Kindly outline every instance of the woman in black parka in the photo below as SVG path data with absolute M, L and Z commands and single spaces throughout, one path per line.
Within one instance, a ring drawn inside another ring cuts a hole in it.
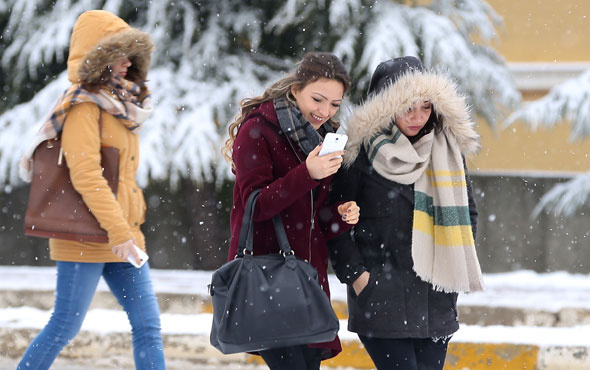
M 476 150 L 478 146 L 478 136 L 474 130 L 464 98 L 457 93 L 456 85 L 444 75 L 426 70 L 418 59 L 410 56 L 382 62 L 372 75 L 367 102 L 353 111 L 346 128 L 349 139 L 343 167 L 333 181 L 332 200 L 355 200 L 362 210 L 359 221 L 352 231 L 329 242 L 332 265 L 340 281 L 348 285 L 349 330 L 357 333 L 378 369 L 443 369 L 449 338 L 459 327 L 456 303 L 458 292 L 482 290 L 483 283 L 474 245 L 477 215 L 473 194 L 463 156 Z

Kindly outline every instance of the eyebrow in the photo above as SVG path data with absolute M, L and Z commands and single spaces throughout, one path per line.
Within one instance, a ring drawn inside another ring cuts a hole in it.
M 329 99 L 327 97 L 322 94 L 318 92 L 311 92 L 318 95 L 327 100 L 331 100 Z M 341 103 L 342 99 L 334 99 L 336 100 L 332 100 L 332 101 L 336 102 L 340 101 Z

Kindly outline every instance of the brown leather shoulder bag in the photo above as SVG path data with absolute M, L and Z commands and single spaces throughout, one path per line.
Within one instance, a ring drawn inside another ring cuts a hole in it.
M 108 243 L 108 236 L 106 231 L 100 227 L 98 222 L 71 183 L 68 167 L 63 159 L 63 151 L 61 147 L 61 137 L 42 142 L 36 149 L 33 156 L 33 173 L 25 217 L 25 234 L 31 236 L 72 240 L 84 242 Z M 117 195 L 119 170 L 119 149 L 112 147 L 101 147 L 101 164 L 104 176 L 114 194 Z M 99 120 L 99 132 L 102 132 L 102 110 Z

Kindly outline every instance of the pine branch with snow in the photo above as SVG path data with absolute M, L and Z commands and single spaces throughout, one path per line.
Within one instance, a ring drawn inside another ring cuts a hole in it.
M 505 124 L 510 125 L 516 122 L 525 122 L 534 130 L 541 128 L 550 128 L 567 121 L 571 124 L 571 140 L 579 140 L 590 135 L 590 69 L 577 77 L 568 80 L 552 88 L 547 95 L 535 101 L 528 103 L 510 115 Z M 556 185 L 541 198 L 533 213 L 536 218 L 542 211 L 547 211 L 568 216 L 572 215 L 583 206 L 590 204 L 590 174 L 582 174 L 565 183 Z
M 535 101 L 526 104 L 508 117 L 507 125 L 520 121 L 527 123 L 534 129 L 543 128 L 549 128 L 563 122 L 571 122 L 571 136 L 572 140 L 580 139 L 590 135 L 590 69 L 579 76 L 568 80 L 552 88 L 547 95 Z
M 429 68 L 445 69 L 455 78 L 476 112 L 493 125 L 503 112 L 518 104 L 520 97 L 503 59 L 488 46 L 501 20 L 484 0 L 435 0 L 424 6 L 401 0 L 378 1 L 356 0 L 288 0 L 283 2 L 260 0 L 246 2 L 239 0 L 204 0 L 197 3 L 187 0 L 145 2 L 141 0 L 5 0 L 0 7 L 0 71 L 0 82 L 4 87 L 0 104 L 0 133 L 5 146 L 0 148 L 0 183 L 17 184 L 16 167 L 22 150 L 15 144 L 32 135 L 67 81 L 64 71 L 70 32 L 77 17 L 84 10 L 103 8 L 119 15 L 133 26 L 151 34 L 156 46 L 148 79 L 155 105 L 154 115 L 149 119 L 141 133 L 141 162 L 138 181 L 144 186 L 153 179 L 167 179 L 174 185 L 182 178 L 208 182 L 233 178 L 230 168 L 219 153 L 227 134 L 227 126 L 236 113 L 240 99 L 261 94 L 266 86 L 291 68 L 304 52 L 318 50 L 335 52 L 349 69 L 353 86 L 350 100 L 357 102 L 363 99 L 372 70 L 383 60 L 404 55 L 419 56 Z M 478 45 L 472 42 L 473 35 L 482 42 Z
M 590 172 L 577 176 L 566 182 L 555 185 L 552 189 L 543 196 L 533 211 L 533 217 L 537 217 L 541 212 L 545 211 L 566 216 L 572 216 L 581 208 L 590 204 Z

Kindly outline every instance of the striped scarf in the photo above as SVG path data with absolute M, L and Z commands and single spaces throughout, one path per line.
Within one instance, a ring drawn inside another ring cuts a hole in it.
M 21 159 L 19 173 L 21 178 L 26 182 L 30 182 L 32 177 L 32 157 L 37 146 L 47 140 L 55 138 L 60 135 L 68 113 L 73 106 L 80 103 L 89 102 L 96 104 L 101 109 L 111 114 L 130 130 L 136 134 L 143 123 L 152 113 L 151 96 L 147 87 L 142 88 L 133 82 L 124 79 L 119 78 L 111 81 L 97 92 L 93 93 L 86 90 L 78 84 L 70 86 L 58 99 L 57 103 L 50 111 L 48 115 L 43 121 L 39 130 L 25 151 Z
M 470 218 L 465 170 L 462 156 L 455 138 L 444 130 L 438 133 L 432 131 L 413 144 L 392 122 L 389 133 L 377 135 L 365 145 L 370 162 L 379 174 L 392 181 L 403 184 L 414 184 L 414 201 L 412 243 L 412 254 L 415 271 L 420 278 L 432 284 L 436 290 L 447 292 L 483 291 L 482 275 L 476 253 Z
M 326 133 L 335 131 L 328 120 L 317 130 L 307 121 L 298 108 L 293 105 L 286 98 L 276 98 L 273 103 L 281 129 L 289 138 L 293 142 L 297 144 L 303 152 L 307 155 L 322 142 Z

